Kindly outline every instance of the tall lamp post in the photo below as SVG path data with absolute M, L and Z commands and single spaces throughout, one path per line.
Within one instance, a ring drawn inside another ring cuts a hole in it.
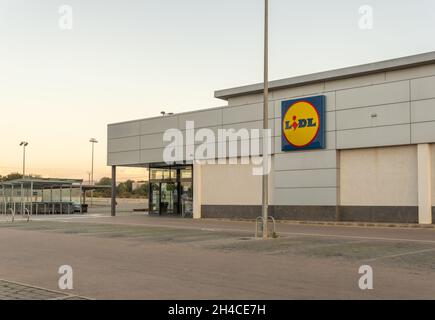
M 23 147 L 23 173 L 22 175 L 24 180 L 25 176 L 25 167 L 26 151 L 26 147 L 27 147 L 29 143 L 25 141 L 22 141 L 19 145 Z
M 95 184 L 94 183 L 94 147 L 95 143 L 99 143 L 98 142 L 95 138 L 91 138 L 89 141 L 92 145 L 92 154 L 91 171 L 91 185 Z M 91 208 L 93 205 L 93 190 L 91 190 Z
M 268 97 L 269 93 L 268 74 L 268 39 L 269 17 L 269 1 L 265 0 L 264 34 L 264 97 L 263 120 L 263 167 L 264 165 L 262 184 L 262 206 L 263 228 L 263 239 L 268 239 L 268 184 L 269 178 L 268 173 L 268 169 L 265 164 L 268 164 L 268 159 L 269 143 L 267 140 L 268 136 L 266 133 L 269 128 L 268 117 L 269 119 L 269 114 Z

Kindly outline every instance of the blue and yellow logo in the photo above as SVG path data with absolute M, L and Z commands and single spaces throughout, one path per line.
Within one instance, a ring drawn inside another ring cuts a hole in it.
M 317 96 L 308 98 L 286 101 L 282 102 L 282 151 L 289 151 L 309 149 L 321 149 L 325 147 L 325 127 L 324 123 L 325 113 L 325 96 Z

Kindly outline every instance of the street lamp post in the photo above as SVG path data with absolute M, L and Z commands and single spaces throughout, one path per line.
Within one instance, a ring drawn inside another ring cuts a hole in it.
M 94 183 L 94 147 L 95 143 L 99 143 L 98 142 L 95 138 L 91 138 L 89 141 L 92 145 L 92 154 L 91 171 L 91 185 L 95 184 Z M 93 190 L 91 190 L 91 208 L 93 205 Z
M 268 173 L 268 169 L 265 164 L 268 164 L 268 151 L 269 151 L 267 138 L 269 137 L 266 133 L 269 128 L 268 117 L 269 119 L 269 114 L 268 97 L 269 93 L 268 74 L 268 59 L 269 61 L 268 52 L 268 39 L 269 17 L 269 7 L 268 0 L 265 0 L 264 35 L 264 97 L 263 120 L 263 167 L 264 165 L 262 184 L 262 206 L 263 228 L 263 239 L 268 239 L 268 184 L 269 178 Z
M 23 173 L 22 175 L 24 180 L 25 176 L 25 167 L 26 151 L 26 147 L 28 146 L 28 142 L 24 141 L 23 140 L 20 144 L 23 148 Z

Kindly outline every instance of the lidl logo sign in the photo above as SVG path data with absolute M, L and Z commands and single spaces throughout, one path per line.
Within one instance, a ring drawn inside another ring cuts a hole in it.
M 282 102 L 282 151 L 288 151 L 312 149 L 321 149 L 325 148 L 325 95 L 287 101 Z

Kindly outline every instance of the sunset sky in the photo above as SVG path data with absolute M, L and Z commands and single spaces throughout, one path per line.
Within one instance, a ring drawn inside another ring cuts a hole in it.
M 106 132 L 108 123 L 157 116 L 163 110 L 176 113 L 224 105 L 225 102 L 213 98 L 213 91 L 262 81 L 263 0 L 132 0 L 126 1 L 104 0 L 0 0 L 0 106 L 1 112 L 0 175 L 22 170 L 22 150 L 18 143 L 23 140 L 29 141 L 26 172 L 51 177 L 80 178 L 87 180 L 91 162 L 91 146 L 88 138 L 97 137 L 95 161 L 95 179 L 111 175 L 106 163 Z M 352 0 L 306 1 L 270 0 L 270 78 L 276 79 L 421 53 L 435 50 L 435 2 L 431 0 L 401 1 L 385 0 L 356 1 Z M 370 30 L 360 30 L 358 23 L 360 18 L 359 7 L 370 4 L 374 11 L 374 27 Z M 59 26 L 59 7 L 66 4 L 73 9 L 73 30 L 62 30 Z M 129 178 L 140 181 L 146 177 L 144 171 L 119 168 L 120 181 Z

